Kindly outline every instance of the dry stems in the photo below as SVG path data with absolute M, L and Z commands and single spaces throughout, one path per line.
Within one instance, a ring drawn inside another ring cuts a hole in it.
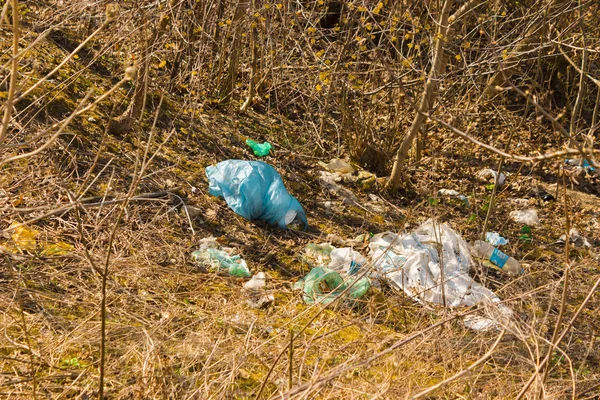
M 453 8 L 445 1 L 452 35 L 436 35 L 434 15 L 445 14 L 436 2 L 202 2 L 184 1 L 127 3 L 83 36 L 78 12 L 97 22 L 104 14 L 104 3 L 92 2 L 81 11 L 70 3 L 51 11 L 65 18 L 60 22 L 41 5 L 33 5 L 30 14 L 14 0 L 3 5 L 3 16 L 12 11 L 13 27 L 2 23 L 3 34 L 12 36 L 12 45 L 2 46 L 3 88 L 1 216 L 4 237 L 0 275 L 0 393 L 7 398 L 51 397 L 56 398 L 245 398 L 253 396 L 299 398 L 351 398 L 424 396 L 509 398 L 533 393 L 552 398 L 595 394 L 598 364 L 598 337 L 597 261 L 584 251 L 567 246 L 563 260 L 551 246 L 558 228 L 552 221 L 535 231 L 535 244 L 513 243 L 510 250 L 528 262 L 529 275 L 513 279 L 490 271 L 485 281 L 517 312 L 516 325 L 505 333 L 472 333 L 454 321 L 460 314 L 424 308 L 385 287 L 351 307 L 307 307 L 288 285 L 308 270 L 297 258 L 308 238 L 246 223 L 205 195 L 203 167 L 219 159 L 248 156 L 241 147 L 246 135 L 272 141 L 278 157 L 269 159 L 309 210 L 312 225 L 347 238 L 366 231 L 402 230 L 429 216 L 452 221 L 464 236 L 479 237 L 481 204 L 492 200 L 473 178 L 473 172 L 493 154 L 506 158 L 505 167 L 516 174 L 509 188 L 497 194 L 497 217 L 490 216 L 489 226 L 511 232 L 517 227 L 501 217 L 511 210 L 508 195 L 522 196 L 543 170 L 539 163 L 580 155 L 595 156 L 598 86 L 584 87 L 585 78 L 597 84 L 598 5 L 593 2 L 559 1 L 561 7 L 538 7 L 543 1 L 527 1 L 523 5 L 470 1 Z M 324 195 L 314 182 L 313 159 L 351 153 L 362 165 L 387 175 L 392 157 L 414 116 L 432 121 L 421 161 L 407 166 L 420 190 L 389 198 L 383 211 L 369 212 L 369 201 L 330 216 L 320 205 Z M 211 235 L 239 248 L 254 268 L 266 270 L 277 302 L 270 310 L 250 310 L 240 294 L 241 281 L 198 271 L 188 260 L 197 238 Z M 35 227 L 39 244 L 66 241 L 76 246 L 66 255 L 46 256 L 37 249 L 12 253 L 4 251 L 17 227 Z M 570 192 L 573 201 L 567 210 L 566 188 L 564 213 L 592 241 L 597 240 L 597 199 L 583 205 L 580 192 Z M 428 202 L 442 184 L 474 192 L 474 208 L 468 211 Z M 440 86 L 438 101 L 417 112 L 427 70 Z M 108 121 L 134 108 L 136 123 L 129 132 L 107 133 Z M 481 101 L 487 80 L 499 71 L 505 80 L 492 106 Z M 521 47 L 522 34 L 542 20 L 549 26 L 544 36 Z M 194 202 L 204 213 L 196 218 L 174 212 L 181 203 Z M 506 134 L 515 118 L 512 111 L 524 109 L 523 129 Z M 59 36 L 30 29 L 36 20 L 57 28 Z M 123 64 L 134 58 L 140 68 L 123 77 Z M 554 206 L 543 206 L 546 222 L 558 217 Z M 514 135 L 520 151 L 500 151 Z M 487 149 L 480 155 L 463 145 L 470 142 Z M 558 310 L 552 298 L 566 281 Z M 172 194 L 151 199 L 143 193 Z M 241 105 L 246 116 L 231 114 Z

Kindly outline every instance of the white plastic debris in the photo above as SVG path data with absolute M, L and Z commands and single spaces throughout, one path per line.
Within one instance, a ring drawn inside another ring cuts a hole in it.
M 348 163 L 338 158 L 333 158 L 330 162 L 326 164 L 322 162 L 318 162 L 322 167 L 329 171 L 342 174 L 353 174 L 355 171 L 353 167 Z
M 320 180 L 324 187 L 333 194 L 341 198 L 344 204 L 349 205 L 353 204 L 358 203 L 358 198 L 350 190 L 343 187 L 336 182 L 342 179 L 339 174 L 324 171 L 320 171 Z
M 495 171 L 491 169 L 483 169 L 477 173 L 477 177 L 483 180 L 492 180 L 495 182 L 498 175 L 497 171 Z M 497 186 L 499 187 L 504 185 L 506 178 L 505 174 L 501 172 L 498 178 Z
M 249 281 L 244 284 L 244 289 L 249 290 L 260 290 L 264 288 L 266 284 L 266 276 L 264 272 L 259 272 L 253 276 Z
M 570 243 L 577 247 L 591 248 L 592 247 L 588 240 L 584 237 L 580 235 L 579 231 L 575 228 L 571 228 L 569 232 L 569 239 Z M 566 235 L 562 235 L 559 240 L 559 242 L 564 243 L 566 243 Z
M 221 246 L 214 237 L 208 237 L 200 240 L 200 248 L 192 253 L 192 258 L 200 265 L 215 269 L 218 271 L 223 270 L 228 271 L 230 275 L 241 277 L 250 277 L 251 274 L 245 260 L 238 255 L 235 254 L 237 250 L 227 247 Z
M 354 275 L 360 270 L 363 265 L 367 264 L 367 259 L 359 253 L 351 248 L 348 247 L 344 248 L 336 248 L 330 252 L 331 261 L 328 266 L 329 269 L 339 272 L 343 272 L 349 275 Z
M 455 190 L 451 189 L 440 189 L 438 192 L 438 196 L 443 197 L 447 197 L 459 199 L 461 201 L 462 201 L 465 206 L 469 206 L 469 202 L 468 198 L 464 195 Z
M 244 284 L 244 288 L 246 293 L 248 297 L 247 304 L 252 308 L 261 308 L 266 306 L 273 302 L 274 298 L 273 294 L 268 293 L 265 291 L 266 281 L 266 274 L 263 272 L 257 272 L 249 281 Z
M 440 304 L 448 307 L 479 306 L 486 316 L 472 316 L 464 322 L 467 327 L 477 330 L 485 330 L 505 324 L 512 315 L 512 311 L 501 303 L 500 299 L 491 291 L 474 281 L 467 273 L 473 263 L 467 243 L 447 225 L 428 220 L 412 233 L 401 236 L 390 232 L 374 235 L 369 245 L 371 259 L 376 273 L 376 277 L 387 281 L 396 289 L 401 290 L 413 299 L 423 304 L 428 303 Z M 442 258 L 438 252 L 439 247 L 442 252 Z
M 485 240 L 494 246 L 500 246 L 505 245 L 509 243 L 509 240 L 501 236 L 499 233 L 495 232 L 486 232 Z
M 575 167 L 575 170 L 580 173 L 584 171 L 586 171 L 591 173 L 595 172 L 595 169 L 591 164 L 589 160 L 578 158 L 576 159 L 569 159 L 565 160 L 565 163 L 570 166 Z
M 533 209 L 529 209 L 525 210 L 518 210 L 510 212 L 510 216 L 515 222 L 526 225 L 535 226 L 539 225 L 540 223 L 537 213 L 537 210 Z

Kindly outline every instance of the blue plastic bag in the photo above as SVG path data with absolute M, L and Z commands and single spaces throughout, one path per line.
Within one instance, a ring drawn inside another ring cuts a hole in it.
M 304 229 L 308 226 L 305 212 L 298 200 L 288 193 L 282 181 L 281 177 L 273 167 L 261 161 L 228 160 L 206 168 L 206 172 L 209 182 L 209 194 L 218 197 L 223 197 L 231 209 L 248 220 L 264 220 L 286 230 L 289 224 L 301 223 Z

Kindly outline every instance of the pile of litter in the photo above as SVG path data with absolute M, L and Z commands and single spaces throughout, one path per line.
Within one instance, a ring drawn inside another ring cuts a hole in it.
M 519 274 L 525 273 L 518 261 L 496 248 L 509 242 L 497 232 L 487 232 L 485 241 L 477 240 L 470 246 L 448 225 L 429 220 L 410 233 L 402 234 L 387 232 L 362 237 L 361 241 L 369 251 L 366 256 L 349 247 L 336 248 L 329 243 L 309 243 L 305 249 L 305 258 L 313 269 L 296 283 L 295 288 L 302 291 L 302 299 L 309 304 L 329 304 L 335 301 L 351 303 L 365 295 L 372 285 L 379 286 L 384 282 L 424 306 L 438 305 L 449 308 L 476 307 L 479 313 L 470 313 L 462 320 L 466 327 L 480 331 L 509 325 L 513 311 L 503 304 L 497 295 L 472 279 L 468 272 L 474 263 L 472 256 L 481 258 L 508 273 Z M 250 220 L 264 220 L 285 229 L 294 224 L 308 225 L 305 213 L 299 202 L 287 192 L 280 176 L 272 166 L 260 161 L 228 160 L 206 169 L 210 187 L 209 194 L 223 198 L 234 212 Z M 194 260 L 213 269 L 228 271 L 230 275 L 249 278 L 251 274 L 244 260 L 232 249 L 219 245 L 213 237 L 201 240 L 200 249 L 193 253 Z M 354 176 L 356 171 L 350 164 L 334 158 L 329 164 L 323 163 L 320 180 L 326 189 L 347 204 L 358 203 L 358 198 L 353 192 L 339 184 L 347 179 L 356 184 L 365 174 Z M 260 308 L 272 303 L 275 297 L 265 291 L 266 275 L 260 272 L 244 285 L 250 307 Z M 522 224 L 520 240 L 531 241 L 531 227 L 540 224 L 536 209 L 525 209 L 512 211 L 510 216 L 517 223 Z M 454 190 L 442 189 L 437 195 L 457 199 L 465 206 L 470 206 L 467 197 Z M 505 176 L 490 170 L 483 170 L 477 175 L 483 179 L 492 179 L 500 186 L 504 184 Z M 568 240 L 582 247 L 591 247 L 574 229 Z M 260 150 L 255 143 L 249 143 L 255 150 Z
M 433 304 L 452 308 L 478 306 L 485 316 L 469 315 L 464 321 L 466 326 L 475 330 L 485 330 L 507 324 L 512 313 L 493 292 L 474 281 L 468 273 L 473 262 L 468 244 L 454 231 L 445 224 L 436 224 L 431 219 L 411 233 L 404 235 L 386 232 L 374 235 L 368 244 L 370 261 L 365 257 L 351 248 L 336 248 L 327 243 L 319 244 L 309 244 L 305 250 L 306 256 L 312 260 L 311 264 L 316 265 L 306 277 L 296 283 L 295 287 L 303 291 L 304 302 L 311 304 L 316 303 L 329 304 L 339 297 L 343 302 L 358 299 L 366 293 L 370 285 L 370 281 L 380 283 L 385 282 L 395 289 L 400 290 L 414 300 L 424 305 Z M 494 253 L 496 258 L 503 254 L 496 249 Z M 511 262 L 506 262 L 508 270 Z
M 398 290 L 401 290 L 414 300 L 422 304 L 432 303 L 454 308 L 461 307 L 479 306 L 484 311 L 485 317 L 472 315 L 464 321 L 465 325 L 475 330 L 485 330 L 505 324 L 510 319 L 512 312 L 493 292 L 474 281 L 468 274 L 472 261 L 468 245 L 458 234 L 445 224 L 438 224 L 429 219 L 412 233 L 401 236 L 390 232 L 375 235 L 369 244 L 371 258 L 376 277 L 384 280 Z

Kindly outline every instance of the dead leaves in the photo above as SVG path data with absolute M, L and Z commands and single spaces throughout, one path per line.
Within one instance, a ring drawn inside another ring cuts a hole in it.
M 74 245 L 62 241 L 54 242 L 41 242 L 37 240 L 39 233 L 38 231 L 15 221 L 10 226 L 8 230 L 10 232 L 10 240 L 0 244 L 0 251 L 15 254 L 29 253 L 33 254 L 37 254 L 43 257 L 62 256 L 67 254 L 74 250 Z

